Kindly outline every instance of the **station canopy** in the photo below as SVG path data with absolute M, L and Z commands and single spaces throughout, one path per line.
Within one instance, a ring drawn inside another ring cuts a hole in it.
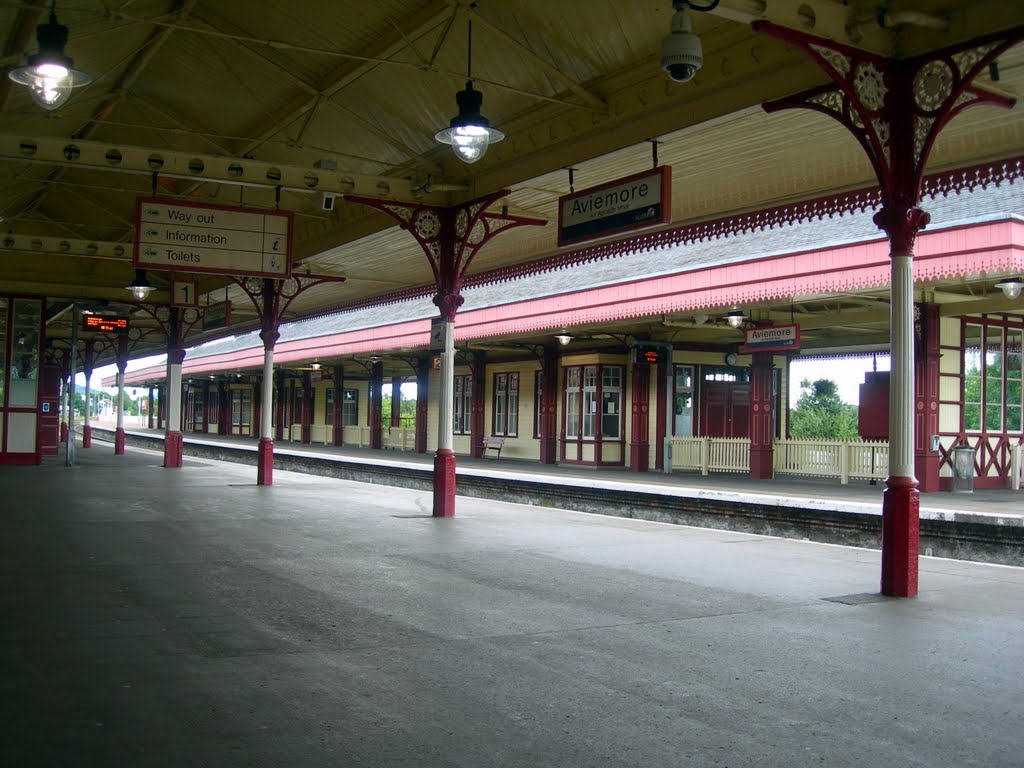
M 890 57 L 911 57 L 1019 28 L 1024 22 L 1021 4 L 995 0 L 826 1 L 722 0 L 710 11 L 687 11 L 703 48 L 703 65 L 690 82 L 675 82 L 662 70 L 662 45 L 675 13 L 670 0 L 479 0 L 473 3 L 450 0 L 305 0 L 295 3 L 224 0 L 139 0 L 129 3 L 83 1 L 52 4 L 52 12 L 69 33 L 65 52 L 90 79 L 56 110 L 42 109 L 24 85 L 0 78 L 0 230 L 0 293 L 47 296 L 48 339 L 69 337 L 72 303 L 122 309 L 148 322 L 129 302 L 138 199 L 156 197 L 180 203 L 292 213 L 294 272 L 345 278 L 310 289 L 290 305 L 288 319 L 360 305 L 434 284 L 430 266 L 416 242 L 390 216 L 344 199 L 349 195 L 453 206 L 504 189 L 493 209 L 549 222 L 504 232 L 480 250 L 467 275 L 476 277 L 558 255 L 558 197 L 663 165 L 672 167 L 671 226 L 677 227 L 876 186 L 876 177 L 863 150 L 847 131 L 825 116 L 801 109 L 767 114 L 760 105 L 829 83 L 825 73 L 801 51 L 751 27 L 760 19 Z M 967 167 L 1018 156 L 1024 146 L 1024 114 L 1020 105 L 1011 109 L 983 106 L 967 110 L 947 126 L 932 152 L 928 173 Z M 483 99 L 481 111 L 506 137 L 476 163 L 466 165 L 434 137 L 458 112 L 455 97 L 470 78 Z M 147 269 L 151 303 L 167 304 L 174 276 L 195 278 L 201 305 L 231 301 L 233 327 L 198 335 L 199 341 L 256 327 L 256 311 L 238 286 L 226 276 Z M 25 2 L 0 6 L 5 74 L 36 52 L 36 29 L 50 20 L 51 3 Z M 977 85 L 1015 99 L 1024 91 L 1024 45 L 1005 51 Z M 164 351 L 165 341 L 154 335 L 137 341 L 132 357 Z M 942 289 L 967 295 L 973 288 L 953 282 Z

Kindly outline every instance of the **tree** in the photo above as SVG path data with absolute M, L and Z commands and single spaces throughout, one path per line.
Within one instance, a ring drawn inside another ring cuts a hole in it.
M 841 439 L 858 439 L 858 412 L 855 406 L 843 402 L 839 396 L 836 383 L 827 379 L 819 379 L 812 383 L 807 378 L 801 381 L 801 393 L 795 408 L 791 410 L 790 429 L 793 438 Z

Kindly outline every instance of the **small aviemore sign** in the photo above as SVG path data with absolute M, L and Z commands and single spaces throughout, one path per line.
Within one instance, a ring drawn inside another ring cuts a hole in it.
M 559 216 L 558 243 L 560 247 L 609 236 L 645 229 L 671 223 L 671 167 L 661 166 L 651 170 L 559 198 Z

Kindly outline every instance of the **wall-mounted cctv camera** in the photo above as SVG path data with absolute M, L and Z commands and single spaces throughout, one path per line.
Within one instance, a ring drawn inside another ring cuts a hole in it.
M 320 192 L 320 199 L 321 209 L 325 211 L 330 211 L 334 209 L 335 205 L 335 193 L 327 192 Z
M 673 4 L 675 11 L 672 20 L 670 34 L 663 39 L 661 62 L 662 69 L 676 82 L 686 82 L 692 79 L 703 63 L 702 47 L 699 37 L 693 33 L 691 23 L 687 13 L 688 3 L 677 0 Z

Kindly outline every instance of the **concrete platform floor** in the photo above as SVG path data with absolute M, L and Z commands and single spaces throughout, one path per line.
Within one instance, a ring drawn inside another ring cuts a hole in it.
M 276 471 L 273 487 L 255 487 L 251 467 L 191 459 L 179 470 L 163 469 L 160 454 L 134 449 L 124 456 L 79 450 L 73 469 L 54 457 L 39 467 L 0 467 L 0 717 L 4 766 L 374 766 L 744 767 L 797 766 L 1022 766 L 1024 756 L 1024 569 L 922 558 L 920 596 L 906 601 L 878 597 L 878 552 L 460 498 L 457 519 L 433 520 L 428 493 Z

